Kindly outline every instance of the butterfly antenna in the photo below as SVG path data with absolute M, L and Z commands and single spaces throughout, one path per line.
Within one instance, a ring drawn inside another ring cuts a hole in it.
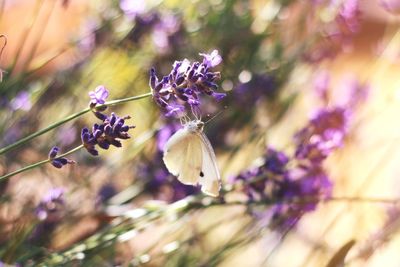
M 227 107 L 225 105 L 223 110 L 221 110 L 213 116 L 204 122 L 204 124 L 208 124 L 209 122 L 213 120 L 220 115 L 225 111 Z
M 182 125 L 186 125 L 190 119 L 187 115 L 186 113 L 183 117 L 180 118 L 182 118 L 181 123 Z M 183 120 L 183 124 L 182 122 Z
M 199 121 L 199 117 L 201 116 L 198 115 L 199 111 L 198 113 L 195 106 L 194 108 L 191 104 L 191 109 L 192 113 L 197 121 L 198 119 Z

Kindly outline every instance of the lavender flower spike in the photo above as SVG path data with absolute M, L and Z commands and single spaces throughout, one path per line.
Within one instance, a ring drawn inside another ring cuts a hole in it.
M 208 68 L 217 66 L 218 65 L 222 62 L 222 57 L 219 55 L 218 50 L 214 50 L 209 54 L 200 53 L 198 54 L 204 57 L 203 62 Z
M 102 85 L 101 85 L 97 87 L 96 88 L 94 92 L 93 91 L 89 92 L 89 95 L 91 99 L 91 104 L 104 104 L 109 95 L 109 91 Z
M 81 137 L 82 143 L 88 152 L 96 157 L 98 155 L 98 151 L 96 149 L 96 145 L 103 149 L 108 149 L 112 145 L 116 147 L 121 147 L 122 145 L 120 139 L 128 139 L 131 137 L 128 133 L 129 129 L 136 127 L 134 126 L 129 126 L 125 124 L 125 120 L 131 118 L 128 116 L 123 117 L 119 117 L 114 113 L 112 113 L 111 116 L 107 116 L 101 113 L 98 113 L 103 115 L 102 124 L 94 124 L 91 131 L 86 127 L 82 129 L 81 133 Z
M 221 76 L 219 72 L 214 72 L 210 69 L 218 64 L 223 60 L 216 49 L 210 54 L 199 54 L 203 56 L 203 62 L 191 62 L 186 59 L 179 61 L 175 61 L 169 74 L 159 79 L 156 74 L 156 71 L 153 67 L 150 71 L 149 85 L 153 94 L 153 99 L 157 105 L 161 107 L 166 116 L 176 115 L 179 116 L 183 114 L 186 109 L 193 112 L 194 107 L 196 111 L 200 111 L 201 99 L 202 95 L 212 96 L 217 100 L 221 100 L 226 94 L 216 92 L 218 86 L 216 82 Z

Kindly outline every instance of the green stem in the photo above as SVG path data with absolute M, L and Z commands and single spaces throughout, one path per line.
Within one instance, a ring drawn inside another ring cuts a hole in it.
M 16 142 L 4 147 L 0 149 L 0 155 L 1 155 L 27 142 L 34 138 L 35 138 L 61 125 L 67 122 L 85 114 L 85 113 L 89 113 L 90 109 L 89 107 L 81 111 L 71 115 L 45 128 L 25 137 Z M 114 100 L 107 102 L 104 104 L 96 106 L 100 108 L 102 107 L 107 106 L 115 106 L 115 105 L 127 102 L 141 99 L 152 95 L 152 93 L 151 92 L 140 95 L 126 98 L 122 99 Z
M 33 169 L 37 167 L 45 164 L 55 159 L 64 157 L 71 154 L 80 149 L 84 146 L 82 145 L 79 146 L 63 154 L 58 156 L 53 159 L 47 159 L 30 165 L 7 174 L 0 177 L 0 181 L 4 180 L 10 177 L 23 172 Z

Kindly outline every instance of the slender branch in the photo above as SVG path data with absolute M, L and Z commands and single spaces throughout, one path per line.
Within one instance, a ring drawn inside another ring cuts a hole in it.
M 0 182 L 8 178 L 20 173 L 33 169 L 37 167 L 45 164 L 55 159 L 59 158 L 64 157 L 71 154 L 80 149 L 84 146 L 82 145 L 79 146 L 63 154 L 58 156 L 53 159 L 47 159 L 30 165 L 22 168 L 15 171 L 2 176 L 0 176 Z
M 90 108 L 89 107 L 77 113 L 76 113 L 66 117 L 63 119 L 57 122 L 52 124 L 45 128 L 25 137 L 16 142 L 4 147 L 0 149 L 0 155 L 1 155 L 27 142 L 53 129 L 65 123 L 85 114 L 89 112 Z M 110 101 L 102 105 L 98 105 L 99 108 L 106 106 L 115 106 L 115 105 L 127 102 L 141 99 L 152 95 L 151 92 L 140 95 L 126 98 Z

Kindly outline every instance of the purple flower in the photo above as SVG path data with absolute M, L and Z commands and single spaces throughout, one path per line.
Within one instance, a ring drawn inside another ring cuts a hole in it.
M 120 3 L 120 7 L 126 16 L 132 19 L 133 19 L 137 16 L 145 13 L 147 9 L 146 2 L 145 0 L 121 0 Z
M 169 50 L 170 42 L 170 38 L 179 30 L 180 26 L 180 22 L 176 16 L 168 14 L 164 15 L 165 14 L 160 14 L 160 17 L 158 22 L 154 25 L 152 33 L 152 38 L 155 45 L 157 46 L 159 53 L 165 53 Z
M 39 222 L 35 227 L 32 232 L 29 238 L 30 243 L 31 242 L 39 245 L 43 245 L 50 241 L 50 237 L 53 232 L 64 216 L 66 207 L 65 208 L 64 189 L 62 188 L 54 188 L 47 193 L 43 198 L 34 211 Z
M 202 63 L 196 62 L 191 63 L 189 60 L 185 59 L 181 61 L 175 61 L 172 70 L 169 75 L 165 76 L 159 80 L 153 67 L 150 72 L 150 79 L 149 84 L 153 93 L 153 98 L 157 104 L 164 110 L 166 116 L 177 115 L 181 115 L 185 109 L 185 106 L 198 109 L 201 103 L 200 99 L 200 95 L 210 95 L 219 100 L 223 98 L 224 94 L 215 92 L 218 87 L 215 82 L 220 78 L 220 72 L 211 72 L 209 68 L 219 60 L 211 58 L 212 64 L 206 60 Z M 213 56 L 217 59 L 217 54 Z
M 91 99 L 91 104 L 104 104 L 109 95 L 109 91 L 102 85 L 101 85 L 97 87 L 96 88 L 94 92 L 93 91 L 89 92 L 89 95 Z
M 98 146 L 103 149 L 108 149 L 112 145 L 116 147 L 121 147 L 122 145 L 120 139 L 124 140 L 130 138 L 130 135 L 128 133 L 129 129 L 136 127 L 134 126 L 129 126 L 125 124 L 125 120 L 129 119 L 129 116 L 122 117 L 118 117 L 115 113 L 111 113 L 109 117 L 103 114 L 98 112 L 104 116 L 99 116 L 103 122 L 102 124 L 94 124 L 91 131 L 86 127 L 82 129 L 81 133 L 81 137 L 82 143 L 88 152 L 93 155 L 97 157 L 98 153 L 96 146 Z
M 274 77 L 269 75 L 264 75 L 256 74 L 252 76 L 250 81 L 243 83 L 239 84 L 238 88 L 235 88 L 233 92 L 235 100 L 237 103 L 237 105 L 242 105 L 250 103 L 254 103 L 265 97 L 272 98 L 276 95 L 278 87 L 276 81 Z
M 103 204 L 104 204 L 117 193 L 117 191 L 114 185 L 109 183 L 105 183 L 100 189 L 97 194 L 96 201 L 96 206 Z
M 219 55 L 218 50 L 213 50 L 210 54 L 200 53 L 199 55 L 203 56 L 203 64 L 210 68 L 214 67 L 218 65 L 222 62 L 222 57 Z
M 358 31 L 359 29 L 359 19 L 360 13 L 359 0 L 347 0 L 342 3 L 342 4 L 339 10 L 339 13 L 336 19 L 338 22 L 340 24 L 347 27 L 348 30 L 353 33 Z
M 400 11 L 400 1 L 398 0 L 379 0 L 380 4 L 388 11 L 394 14 L 398 14 Z
M 232 179 L 232 183 L 239 184 L 243 191 L 248 196 L 249 200 L 256 201 L 263 201 L 274 204 L 269 210 L 251 210 L 255 216 L 268 216 L 269 226 L 274 229 L 283 230 L 288 227 L 294 225 L 305 212 L 314 211 L 319 201 L 331 197 L 332 189 L 332 183 L 322 168 L 320 164 L 311 164 L 305 165 L 298 162 L 296 158 L 290 158 L 284 153 L 271 148 L 267 148 L 260 165 L 245 171 Z
M 84 32 L 82 33 L 83 37 L 79 40 L 78 45 L 78 47 L 83 54 L 85 55 L 89 55 L 95 49 L 96 43 L 96 29 L 98 26 L 94 20 L 89 20 L 84 22 L 83 29 Z
M 162 127 L 157 133 L 156 135 L 156 139 L 158 151 L 163 152 L 164 148 L 165 145 L 171 136 L 182 127 L 180 123 L 176 123 L 171 122 Z
M 64 166 L 68 164 L 73 164 L 76 162 L 74 161 L 64 157 L 58 157 L 57 159 L 57 155 L 59 151 L 59 149 L 57 146 L 53 146 L 49 152 L 48 156 L 51 161 L 51 163 L 54 167 L 58 168 L 62 168 Z
M 53 222 L 58 221 L 62 218 L 60 218 L 60 213 L 64 208 L 65 204 L 64 197 L 64 189 L 62 188 L 54 188 L 49 191 L 42 199 L 35 211 L 37 218 L 41 221 L 49 221 Z
M 31 104 L 30 100 L 30 96 L 28 92 L 26 91 L 20 91 L 15 97 L 15 98 L 11 100 L 10 105 L 13 110 L 18 110 L 20 109 L 26 111 L 30 109 L 32 105 Z
M 334 108 L 326 108 L 318 111 L 310 121 L 307 126 L 297 132 L 294 138 L 296 149 L 295 155 L 297 159 L 308 160 L 315 163 L 323 160 L 333 151 L 343 145 L 345 136 L 348 130 L 349 110 L 341 107 L 336 107 Z

